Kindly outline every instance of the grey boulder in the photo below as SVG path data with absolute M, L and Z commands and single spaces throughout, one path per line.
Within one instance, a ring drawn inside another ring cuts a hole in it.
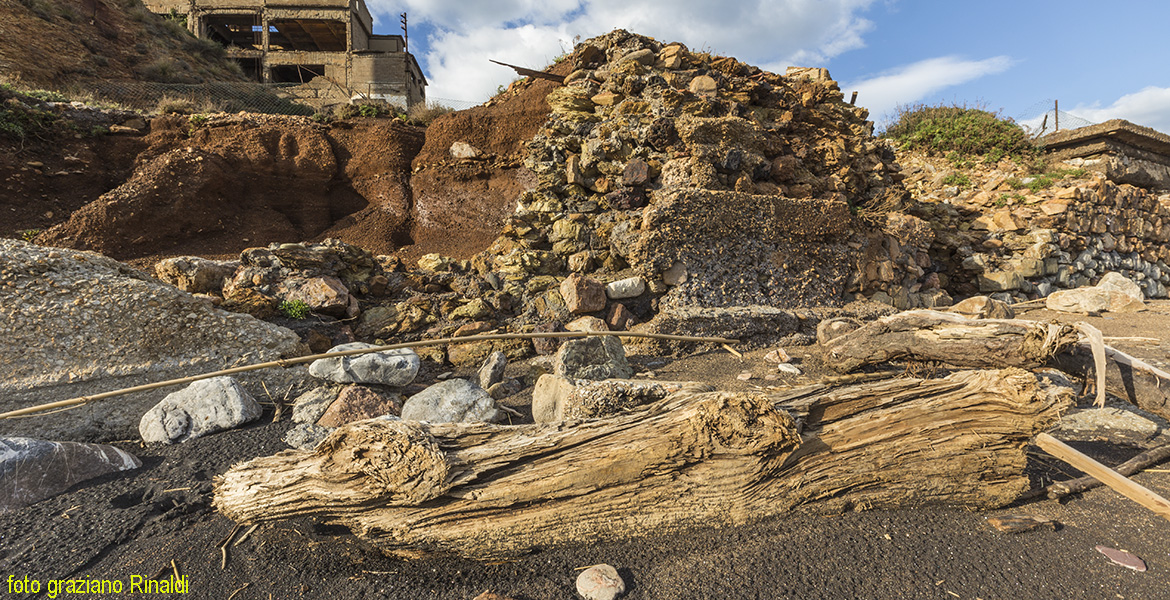
M 145 442 L 178 443 L 220 431 L 230 429 L 259 418 L 262 413 L 261 407 L 249 393 L 233 378 L 224 376 L 197 381 L 182 390 L 170 394 L 143 416 L 139 424 L 139 433 Z
M 0 437 L 0 513 L 20 508 L 61 493 L 77 483 L 108 473 L 135 469 L 141 466 L 140 460 L 123 450 L 107 445 L 70 442 L 55 442 L 23 437 Z
M 596 336 L 578 340 L 565 341 L 558 351 L 554 363 L 554 374 L 571 379 L 587 379 L 591 380 L 614 379 L 630 379 L 634 373 L 627 361 L 623 345 L 616 336 Z
M 504 352 L 500 351 L 495 351 L 487 358 L 477 373 L 479 386 L 484 389 L 488 389 L 492 386 L 503 381 L 503 377 L 508 361 Z
M 297 423 L 316 423 L 326 411 L 333 402 L 337 400 L 343 388 L 338 386 L 329 385 L 315 388 L 300 395 L 294 402 L 292 416 L 292 420 Z
M 489 393 L 473 383 L 464 379 L 455 378 L 432 385 L 407 400 L 403 406 L 401 413 L 402 420 L 417 421 L 426 421 L 434 423 L 453 422 L 493 422 L 499 420 L 502 416 Z
M 322 358 L 311 363 L 309 371 L 312 376 L 339 383 L 355 383 L 378 384 L 392 386 L 405 386 L 414 380 L 420 366 L 420 357 L 412 349 L 397 349 L 351 356 Z M 377 347 L 370 344 L 355 342 L 340 345 L 330 349 L 329 353 Z

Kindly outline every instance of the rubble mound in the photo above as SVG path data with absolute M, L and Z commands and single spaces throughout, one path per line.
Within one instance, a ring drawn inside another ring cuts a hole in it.
M 571 272 L 587 274 L 605 283 L 634 275 L 644 278 L 649 293 L 625 302 L 643 319 L 664 309 L 688 306 L 726 307 L 755 305 L 793 307 L 843 304 L 848 292 L 903 289 L 923 275 L 924 242 L 898 253 L 881 272 L 863 269 L 875 246 L 888 245 L 885 214 L 901 205 L 905 197 L 892 150 L 874 137 L 866 109 L 849 105 L 824 69 L 790 69 L 786 75 L 773 74 L 726 57 L 717 57 L 619 30 L 580 44 L 561 65 L 572 65 L 564 85 L 549 92 L 550 118 L 529 144 L 525 164 L 537 177 L 534 189 L 523 192 L 500 237 L 472 263 L 481 273 L 497 275 L 503 290 L 530 303 L 556 304 L 542 278 L 561 278 Z

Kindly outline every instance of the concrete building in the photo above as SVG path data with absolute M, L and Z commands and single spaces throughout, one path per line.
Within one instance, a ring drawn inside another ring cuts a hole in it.
M 1035 141 L 1052 158 L 1058 160 L 1070 160 L 1087 169 L 1103 173 L 1111 181 L 1160 190 L 1170 190 L 1170 135 L 1123 120 L 1111 120 L 1103 123 L 1069 130 L 1062 130 L 1039 138 Z
M 258 81 L 269 83 L 306 83 L 305 93 L 342 100 L 364 96 L 406 106 L 425 101 L 426 80 L 413 56 L 406 51 L 404 37 L 399 35 L 376 35 L 372 33 L 372 18 L 363 0 L 143 0 L 148 9 L 160 15 L 186 14 L 188 29 L 198 37 L 215 41 L 223 45 L 244 70 Z

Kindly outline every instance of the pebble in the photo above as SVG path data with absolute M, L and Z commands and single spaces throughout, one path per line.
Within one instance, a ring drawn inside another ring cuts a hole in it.
M 802 374 L 801 369 L 794 365 L 789 363 L 782 363 L 777 366 L 778 371 L 785 374 L 797 376 Z
M 625 592 L 625 583 L 614 567 L 607 564 L 597 564 L 581 572 L 576 581 L 576 588 L 579 594 L 587 600 L 612 600 Z

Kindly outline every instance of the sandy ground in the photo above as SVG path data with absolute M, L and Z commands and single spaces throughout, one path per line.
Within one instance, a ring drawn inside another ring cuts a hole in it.
M 801 511 L 747 525 L 698 531 L 685 535 L 649 536 L 629 541 L 544 549 L 512 562 L 489 564 L 437 555 L 414 561 L 388 557 L 336 526 L 306 518 L 261 527 L 231 548 L 225 565 L 217 544 L 232 531 L 233 523 L 211 509 L 212 478 L 239 461 L 285 449 L 280 438 L 291 425 L 287 418 L 274 423 L 270 413 L 258 424 L 171 447 L 143 446 L 134 440 L 116 444 L 143 459 L 143 469 L 82 483 L 70 492 L 0 516 L 0 576 L 42 581 L 42 598 L 50 578 L 118 579 L 128 586 L 132 576 L 155 577 L 177 568 L 187 578 L 192 598 L 431 598 L 470 599 L 488 589 L 521 600 L 573 598 L 578 569 L 601 561 L 615 566 L 627 582 L 629 598 L 770 598 L 1157 599 L 1170 597 L 1170 523 L 1108 489 L 1097 489 L 1061 502 L 1043 500 L 985 513 L 935 507 L 825 515 Z M 632 356 L 636 368 L 662 379 L 708 381 L 730 390 L 801 382 L 763 379 L 769 368 L 760 349 L 739 359 L 721 350 L 678 359 Z M 1170 302 L 1156 302 L 1143 314 L 1084 317 L 1030 311 L 1025 318 L 1087 319 L 1110 336 L 1143 336 L 1168 341 L 1116 345 L 1154 363 L 1170 361 Z M 1170 434 L 1163 428 L 1152 434 L 1103 429 L 1061 433 L 1078 449 L 1112 465 L 1151 447 L 1170 443 Z M 1014 535 L 999 533 L 986 524 L 987 517 L 1013 512 L 1055 519 L 1060 526 Z M 1037 481 L 1071 478 L 1079 473 L 1036 450 L 1030 469 Z M 1150 569 L 1142 574 L 1113 564 L 1093 549 L 1097 544 L 1128 550 L 1145 559 Z M 1163 465 L 1133 478 L 1164 496 L 1170 496 L 1170 467 Z M 823 369 L 810 349 L 789 348 L 798 363 L 815 378 Z M 509 366 L 514 377 L 530 367 L 523 363 Z M 522 407 L 524 393 L 505 401 Z M 125 593 L 74 596 L 121 598 Z M 742 372 L 753 372 L 750 381 L 735 379 Z M 3 597 L 35 597 L 10 593 Z

